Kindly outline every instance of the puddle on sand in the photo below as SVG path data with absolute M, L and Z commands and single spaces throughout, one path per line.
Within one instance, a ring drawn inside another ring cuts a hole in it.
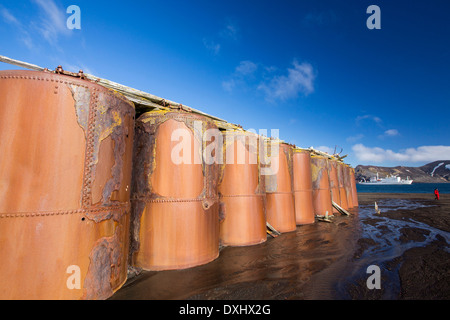
M 393 260 L 403 255 L 406 250 L 413 248 L 427 246 L 437 239 L 437 237 L 442 237 L 450 244 L 450 233 L 434 228 L 424 223 L 416 221 L 410 218 L 402 220 L 392 219 L 385 216 L 397 210 L 412 210 L 422 208 L 434 207 L 420 201 L 405 199 L 382 199 L 377 202 L 380 213 L 387 213 L 383 215 L 376 214 L 374 205 L 360 205 L 358 212 L 360 221 L 361 233 L 361 237 L 358 242 L 360 249 L 355 252 L 350 273 L 345 278 L 340 280 L 337 286 L 337 294 L 340 299 L 351 299 L 348 289 L 348 284 L 367 279 L 371 275 L 366 273 L 367 267 L 371 265 L 376 265 L 380 267 L 382 278 L 381 282 L 383 289 L 382 296 L 378 297 L 386 300 L 393 299 L 398 299 L 400 291 L 400 281 L 398 273 L 401 264 L 393 262 Z

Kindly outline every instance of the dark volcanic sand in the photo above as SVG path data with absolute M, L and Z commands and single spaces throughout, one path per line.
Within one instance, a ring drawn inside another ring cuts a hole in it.
M 296 231 L 272 239 L 269 235 L 267 242 L 256 246 L 223 248 L 216 260 L 202 266 L 183 270 L 155 272 L 144 271 L 129 280 L 111 299 L 189 300 L 198 299 L 218 299 L 222 300 L 257 299 L 277 300 L 292 299 L 450 299 L 450 195 L 443 194 L 440 201 L 435 201 L 433 195 L 423 194 L 372 194 L 359 194 L 359 210 L 351 210 L 352 216 L 335 216 L 333 223 L 317 222 L 312 225 L 298 226 Z M 366 272 L 369 265 L 378 265 L 381 271 L 381 289 L 368 290 L 366 281 L 369 276 Z M 373 209 L 375 200 L 383 213 L 377 215 Z

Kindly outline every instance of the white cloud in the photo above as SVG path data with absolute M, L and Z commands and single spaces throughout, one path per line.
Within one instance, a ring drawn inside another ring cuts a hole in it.
M 383 134 L 378 136 L 378 137 L 382 139 L 385 138 L 398 136 L 400 134 L 398 130 L 396 129 L 388 129 L 390 130 L 386 130 Z
M 358 160 L 363 162 L 380 163 L 388 161 L 401 162 L 401 163 L 408 162 L 431 162 L 443 159 L 450 159 L 450 146 L 421 146 L 417 148 L 409 148 L 395 152 L 389 149 L 385 149 L 377 147 L 367 147 L 362 144 L 357 144 L 352 147 L 353 151 Z
M 359 125 L 361 121 L 366 120 L 366 119 L 374 121 L 375 123 L 380 124 L 382 123 L 382 119 L 378 117 L 373 115 L 367 114 L 368 115 L 358 116 L 356 119 L 356 123 Z
M 221 46 L 220 44 L 213 41 L 207 40 L 208 39 L 203 39 L 203 43 L 206 49 L 207 49 L 215 55 L 218 55 L 220 51 Z
M 306 96 L 314 92 L 314 87 L 315 73 L 311 64 L 305 62 L 300 64 L 296 61 L 293 62 L 293 68 L 288 68 L 287 75 L 275 76 L 270 80 L 268 82 L 262 83 L 257 88 L 265 92 L 267 100 L 286 100 L 292 98 L 296 98 L 301 92 Z
M 239 34 L 239 27 L 236 21 L 232 20 L 233 19 L 228 19 L 224 27 L 220 32 L 219 35 L 223 38 L 233 40 L 235 41 L 238 40 Z
M 267 67 L 248 60 L 240 62 L 228 80 L 222 82 L 222 86 L 225 91 L 231 92 L 236 88 L 253 88 L 264 92 L 267 101 L 285 100 L 295 98 L 300 94 L 308 95 L 314 92 L 314 81 L 316 76 L 313 68 L 310 64 L 305 62 L 300 64 L 294 59 L 293 67 L 287 69 L 287 75 L 274 74 L 279 69 L 273 66 Z
M 221 43 L 227 40 L 237 41 L 239 37 L 239 29 L 238 25 L 235 21 L 228 19 L 224 27 L 214 36 L 209 39 L 203 38 L 203 44 L 207 50 L 213 53 L 213 55 L 218 55 L 221 49 L 222 45 Z M 37 1 L 46 1 L 44 0 L 34 0 Z
M 27 48 L 31 50 L 35 48 L 34 47 L 33 42 L 29 33 L 21 22 L 8 10 L 7 9 L 0 6 L 0 14 L 4 21 L 8 23 L 9 24 L 13 25 L 20 34 L 17 37 Z
M 39 22 L 36 26 L 41 34 L 49 43 L 54 44 L 56 43 L 59 36 L 62 35 L 66 35 L 70 34 L 70 30 L 67 27 L 66 20 L 66 16 L 65 9 L 56 5 L 56 3 L 52 0 L 33 0 L 40 8 L 43 13 Z
M 242 88 L 247 86 L 247 81 L 253 77 L 254 73 L 258 70 L 258 65 L 251 61 L 247 60 L 245 61 L 241 61 L 235 69 L 234 73 L 231 75 L 230 79 L 222 82 L 222 86 L 224 90 L 230 93 L 234 90 L 237 86 Z
M 390 130 L 386 130 L 384 134 L 387 136 L 395 136 L 399 135 L 399 133 L 397 129 L 388 129 Z
M 230 79 L 230 80 L 222 82 L 222 86 L 224 90 L 230 93 L 232 92 L 236 85 L 236 81 L 234 79 Z
M 364 138 L 364 134 L 356 134 L 356 135 L 348 137 L 347 139 L 346 137 L 346 141 L 350 143 L 353 143 Z
M 246 61 L 241 61 L 239 65 L 236 68 L 236 72 L 243 75 L 248 75 L 252 74 L 257 70 L 258 66 L 254 63 L 252 61 L 248 61 L 248 60 Z
M 10 11 L 5 8 L 0 7 L 0 13 L 4 20 L 8 23 L 17 25 L 21 25 L 20 23 L 17 19 Z
M 23 44 L 31 50 L 36 49 L 32 39 L 39 43 L 42 37 L 51 44 L 56 45 L 60 35 L 68 36 L 71 32 L 67 27 L 66 23 L 67 19 L 66 13 L 64 8 L 57 5 L 54 0 L 32 0 L 32 2 L 38 6 L 40 10 L 33 20 L 22 23 L 18 17 L 14 15 L 7 9 L 1 6 L 0 7 L 0 16 L 8 23 L 16 27 L 16 30 L 21 34 L 16 37 L 23 42 Z

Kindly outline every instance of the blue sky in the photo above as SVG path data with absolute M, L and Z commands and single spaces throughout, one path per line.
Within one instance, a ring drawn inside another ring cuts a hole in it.
M 247 129 L 280 129 L 280 138 L 302 147 L 314 147 L 333 152 L 335 148 L 348 156 L 346 161 L 352 165 L 369 164 L 390 166 L 401 165 L 419 166 L 432 161 L 450 159 L 450 2 L 446 0 L 390 1 L 371 0 L 227 1 L 149 1 L 3 0 L 0 4 L 0 54 L 53 69 L 60 64 L 70 72 L 82 69 L 86 72 L 184 104 L 241 125 Z M 71 16 L 65 11 L 72 4 L 81 8 L 81 30 L 68 30 L 66 20 Z M 369 30 L 365 23 L 370 16 L 366 11 L 371 4 L 378 5 L 381 11 L 381 29 Z M 0 70 L 15 68 L 0 62 Z

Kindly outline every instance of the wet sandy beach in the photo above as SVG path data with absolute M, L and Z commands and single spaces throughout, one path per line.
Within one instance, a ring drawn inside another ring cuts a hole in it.
M 351 210 L 352 216 L 335 216 L 330 223 L 323 222 L 297 227 L 296 231 L 283 234 L 276 238 L 268 237 L 267 242 L 255 246 L 222 248 L 216 260 L 205 265 L 183 270 L 154 272 L 144 271 L 130 279 L 111 299 L 129 300 L 282 300 L 381 299 L 385 300 L 412 299 L 450 299 L 450 195 L 444 194 L 437 202 L 431 194 L 390 194 L 372 193 L 359 195 L 360 208 Z M 381 273 L 381 289 L 368 289 L 366 283 L 369 275 L 366 268 L 371 265 L 379 266 Z M 381 214 L 375 213 L 374 205 L 377 201 Z

